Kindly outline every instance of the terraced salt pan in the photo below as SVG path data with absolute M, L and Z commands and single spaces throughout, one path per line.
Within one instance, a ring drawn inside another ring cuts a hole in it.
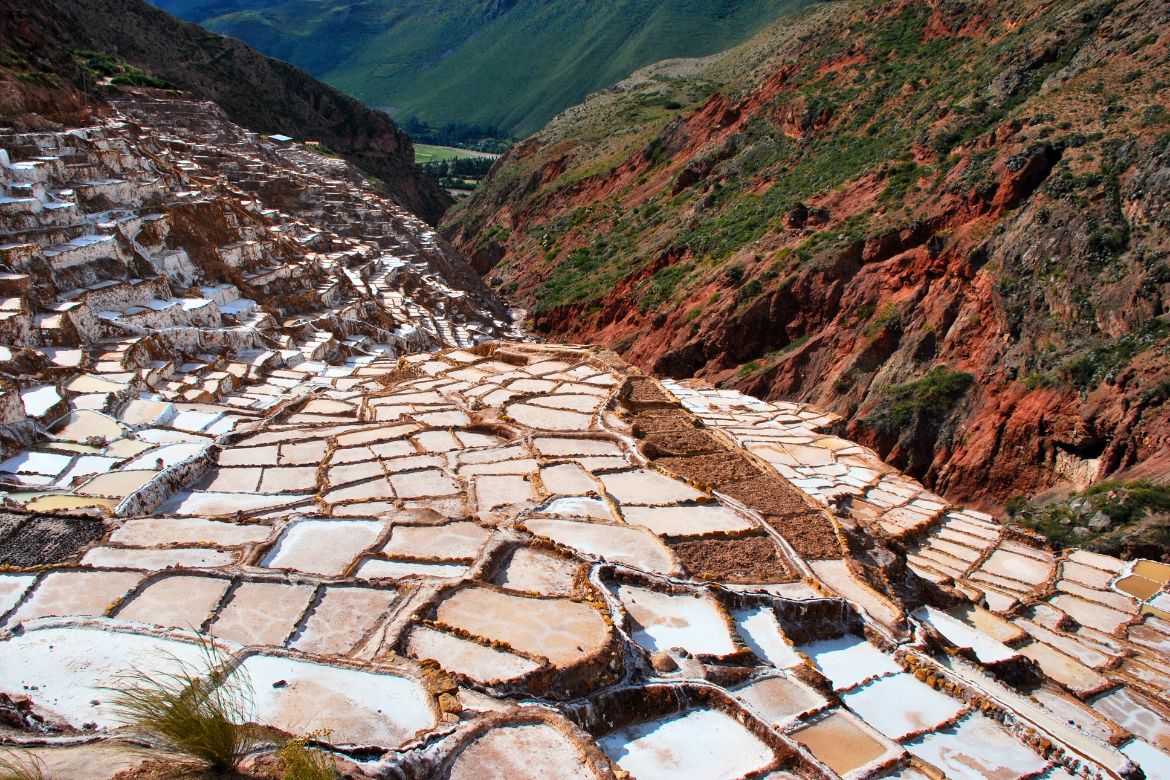
M 319 601 L 313 606 L 303 625 L 290 641 L 290 646 L 303 652 L 321 654 L 347 654 L 375 626 L 397 598 L 397 594 L 394 590 L 353 587 L 327 587 Z
M 593 518 L 613 522 L 617 521 L 610 508 L 604 500 L 579 496 L 572 497 L 558 498 L 548 502 L 537 510 L 537 514 L 574 518 Z
M 753 529 L 755 525 L 749 520 L 720 505 L 710 504 L 706 505 L 660 507 L 627 506 L 621 511 L 627 523 L 646 527 L 655 534 L 667 536 L 687 536 L 717 533 L 729 533 Z
M 463 564 L 402 561 L 372 558 L 362 563 L 354 574 L 357 578 L 370 580 L 383 578 L 396 579 L 411 576 L 424 576 L 445 579 L 461 577 L 468 571 L 468 566 Z
M 108 689 L 116 686 L 123 677 L 136 669 L 149 673 L 176 672 L 182 664 L 202 669 L 203 655 L 199 645 L 174 640 L 81 627 L 58 627 L 30 630 L 0 642 L 0 692 L 15 696 L 27 696 L 30 691 L 36 691 L 36 707 L 77 729 L 90 722 L 100 728 L 111 728 L 121 724 L 110 702 L 113 694 Z
M 467 676 L 484 684 L 513 680 L 539 668 L 539 664 L 521 656 L 485 645 L 458 637 L 452 634 L 420 625 L 411 629 L 406 645 L 406 653 L 408 657 L 420 659 L 435 659 L 446 671 Z
M 241 645 L 257 645 L 280 646 L 290 635 L 311 601 L 315 591 L 315 587 L 303 585 L 292 585 L 276 582 L 243 582 L 234 591 L 209 629 L 217 637 L 235 642 Z
M 454 560 L 474 559 L 491 536 L 491 531 L 473 522 L 454 522 L 436 526 L 393 525 L 390 538 L 381 551 L 388 556 Z
M 1118 689 L 1094 698 L 1089 704 L 1093 709 L 1103 714 L 1118 725 L 1143 739 L 1161 750 L 1170 751 L 1170 724 L 1160 714 L 1131 691 L 1124 689 Z
M 36 575 L 0 575 L 0 617 L 18 604 L 22 596 L 34 582 Z
M 704 498 L 704 494 L 685 484 L 648 469 L 638 469 L 633 471 L 605 474 L 599 477 L 608 492 L 621 504 L 646 505 L 667 505 Z
M 287 527 L 272 550 L 265 557 L 261 565 L 275 569 L 290 569 L 327 576 L 337 576 L 343 573 L 359 555 L 377 542 L 384 529 L 384 523 L 377 521 L 347 520 L 324 520 L 310 519 L 296 521 Z
M 980 570 L 995 575 L 1012 579 L 1030 586 L 1034 586 L 1046 581 L 1053 568 L 1051 561 L 1040 560 L 1030 556 L 1001 548 L 994 552 L 980 568 Z
M 555 495 L 565 495 L 569 496 L 595 492 L 599 489 L 598 485 L 588 473 L 578 465 L 573 463 L 566 463 L 542 468 L 540 472 L 541 483 L 547 493 Z
M 161 467 L 165 468 L 179 464 L 204 452 L 210 443 L 205 440 L 193 442 L 182 442 L 165 445 L 145 452 L 123 465 L 122 470 L 156 470 Z
M 805 645 L 799 648 L 832 683 L 836 690 L 848 689 L 871 677 L 882 676 L 903 671 L 891 657 L 856 635 L 847 635 L 837 638 L 824 640 Z
M 898 613 L 867 584 L 860 581 L 849 569 L 845 559 L 811 561 L 809 564 L 818 578 L 843 597 L 857 605 L 876 621 L 889 625 L 895 625 L 898 620 Z
M 783 676 L 773 676 L 760 679 L 734 691 L 734 695 L 772 724 L 778 726 L 785 724 L 803 713 L 821 708 L 827 703 L 827 699 L 809 687 L 793 679 Z
M 500 475 L 475 477 L 475 487 L 477 504 L 481 512 L 485 512 L 527 502 L 536 498 L 535 489 L 531 481 L 520 476 L 514 475 Z
M 770 607 L 762 606 L 754 608 L 735 610 L 732 615 L 740 635 L 749 648 L 759 657 L 779 668 L 790 668 L 801 664 L 801 660 L 797 655 L 795 650 L 787 641 L 774 612 Z
M 559 431 L 586 431 L 590 429 L 593 415 L 570 411 L 546 408 L 525 403 L 516 403 L 506 406 L 506 412 L 509 417 L 523 425 L 536 430 Z
M 113 499 L 70 494 L 44 494 L 31 496 L 24 504 L 25 508 L 30 511 L 43 512 L 59 511 L 64 512 L 81 509 L 96 508 L 107 510 L 112 513 L 116 506 L 121 502 L 117 499 Z M 10 494 L 11 499 L 18 500 L 16 494 Z
M 972 628 L 965 623 L 940 610 L 927 606 L 917 611 L 914 616 L 928 623 L 957 648 L 969 648 L 973 650 L 978 660 L 984 664 L 992 664 L 1002 662 L 1017 657 L 1018 653 L 1005 645 Z
M 1042 642 L 1030 642 L 1019 647 L 1019 653 L 1035 661 L 1047 676 L 1066 686 L 1076 694 L 1083 696 L 1097 692 L 1109 686 L 1108 680 L 1071 657 Z
M 959 721 L 955 726 L 929 734 L 905 745 L 910 752 L 942 770 L 948 778 L 956 780 L 1010 780 L 1040 772 L 1047 766 L 1047 762 L 988 719 L 978 714 L 972 714 Z
M 88 410 L 80 410 L 72 412 L 52 426 L 51 430 L 56 437 L 65 440 L 85 443 L 90 442 L 95 438 L 110 441 L 124 437 L 124 431 L 117 421 L 106 415 Z
M 686 594 L 671 595 L 646 588 L 623 584 L 616 588 L 617 595 L 631 618 L 631 634 L 634 641 L 651 652 L 666 651 L 676 647 L 682 648 L 694 655 L 724 656 L 735 652 L 736 648 L 729 631 L 727 619 L 720 606 L 711 597 Z
M 1140 766 L 1144 772 L 1147 780 L 1170 780 L 1170 755 L 1163 751 L 1155 748 L 1145 741 L 1136 738 L 1123 745 L 1120 749 L 1122 753 Z
M 436 469 L 425 469 L 425 470 L 391 474 L 390 480 L 396 494 L 401 498 L 405 499 L 454 495 L 460 492 L 460 485 L 443 471 Z
M 540 593 L 546 595 L 569 595 L 573 589 L 575 574 L 579 567 L 576 563 L 556 555 L 540 550 L 528 547 L 520 547 L 515 550 L 506 564 L 500 571 L 495 580 L 496 584 L 512 590 Z
M 214 516 L 233 515 L 239 512 L 249 513 L 273 509 L 280 507 L 291 507 L 308 503 L 314 497 L 310 495 L 270 495 L 205 492 L 178 492 L 156 509 L 156 514 L 186 516 Z
M 564 599 L 538 599 L 503 593 L 484 587 L 469 587 L 457 591 L 442 602 L 436 612 L 436 620 L 460 628 L 478 636 L 504 642 L 529 655 L 546 657 L 554 664 L 566 667 L 601 649 L 607 640 L 609 629 L 599 613 L 589 605 Z
M 840 775 L 846 776 L 863 768 L 879 764 L 894 757 L 900 752 L 883 742 L 860 724 L 853 715 L 839 709 L 834 709 L 814 719 L 811 723 L 792 732 L 791 736 L 807 748 L 816 757 Z
M 138 491 L 158 475 L 159 471 L 147 470 L 121 470 L 114 472 L 97 475 L 76 490 L 81 495 L 106 497 L 123 499 Z
M 156 571 L 169 568 L 214 568 L 230 565 L 236 561 L 237 552 L 196 547 L 163 549 L 135 548 L 95 547 L 87 552 L 81 560 L 82 565 L 110 568 L 125 568 Z
M 776 759 L 773 751 L 762 741 L 730 716 L 718 710 L 696 709 L 662 719 L 625 727 L 599 738 L 598 743 L 606 754 L 625 771 L 640 780 L 731 780 L 762 769 Z
M 139 572 L 80 572 L 50 572 L 40 581 L 35 589 L 9 621 L 13 623 L 51 616 L 101 616 L 108 607 L 129 592 L 143 578 Z
M 878 679 L 842 695 L 842 702 L 873 727 L 891 739 L 898 740 L 910 734 L 935 729 L 940 725 L 957 717 L 964 709 L 963 703 L 944 694 L 919 681 L 910 674 L 901 673 Z
M 645 571 L 663 574 L 675 574 L 679 572 L 678 565 L 669 549 L 656 537 L 642 530 L 623 526 L 549 518 L 532 518 L 523 523 L 534 534 L 573 548 L 587 555 L 622 564 Z
M 1049 603 L 1061 610 L 1081 624 L 1106 633 L 1112 634 L 1122 625 L 1132 619 L 1133 615 L 1115 610 L 1100 604 L 1065 594 L 1058 594 L 1049 599 Z
M 321 730 L 331 731 L 330 741 L 336 744 L 374 745 L 385 747 L 396 747 L 420 731 L 434 726 L 437 721 L 431 696 L 414 680 L 389 674 L 379 674 L 272 656 L 254 655 L 246 658 L 235 673 L 246 675 L 254 692 L 255 705 L 259 721 L 295 734 L 306 734 Z
M 240 524 L 207 520 L 199 518 L 143 518 L 127 520 L 111 534 L 110 542 L 131 546 L 157 546 L 167 544 L 212 544 L 222 546 L 237 546 L 250 543 L 258 543 L 267 539 L 271 532 L 271 526 L 259 524 Z
M 615 442 L 607 439 L 593 438 L 552 437 L 536 436 L 533 441 L 537 450 L 547 457 L 596 456 L 605 456 L 624 457 L 624 450 Z
M 209 618 L 229 587 L 231 581 L 221 578 L 177 575 L 163 578 L 150 583 L 120 609 L 115 616 L 120 620 L 144 623 L 189 630 L 198 630 Z
M 497 727 L 480 736 L 464 748 L 455 759 L 447 776 L 448 780 L 543 780 L 548 777 L 549 770 L 555 767 L 557 778 L 565 780 L 594 780 L 598 776 L 591 771 L 585 758 L 574 744 L 554 727 L 546 724 L 521 724 Z

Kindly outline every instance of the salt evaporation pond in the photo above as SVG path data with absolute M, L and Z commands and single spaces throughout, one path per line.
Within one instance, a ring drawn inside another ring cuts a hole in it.
M 686 593 L 674 595 L 629 585 L 622 585 L 617 588 L 618 596 L 633 621 L 632 638 L 641 646 L 652 652 L 665 651 L 677 647 L 682 648 L 694 655 L 728 655 L 736 651 L 725 617 L 717 603 L 708 596 L 698 596 Z
M 829 679 L 837 690 L 848 689 L 871 677 L 895 673 L 902 671 L 892 658 L 861 638 L 854 635 L 847 635 L 842 637 L 811 643 L 800 648 Z
M 956 780 L 1011 780 L 1041 772 L 1047 765 L 1046 761 L 982 715 L 969 715 L 953 727 L 929 734 L 906 745 L 910 752 L 944 771 L 947 777 Z
M 831 710 L 809 724 L 792 733 L 792 737 L 808 748 L 811 753 L 840 775 L 846 775 L 857 770 L 877 763 L 891 756 L 887 745 L 870 733 L 849 713 L 839 710 Z
M 245 659 L 233 674 L 245 675 L 253 691 L 255 708 L 259 721 L 295 734 L 306 734 L 325 729 L 331 732 L 330 741 L 335 744 L 374 745 L 394 748 L 422 730 L 432 728 L 437 721 L 432 698 L 417 681 L 389 674 L 380 674 L 266 655 L 253 655 Z
M 205 658 L 202 648 L 194 643 L 129 633 L 116 633 L 95 628 L 73 627 L 30 629 L 0 644 L 0 691 L 12 696 L 27 696 L 30 690 L 36 690 L 36 703 L 76 729 L 92 723 L 99 728 L 113 728 L 122 724 L 110 702 L 114 695 L 111 690 L 135 670 L 153 674 L 175 673 L 185 666 L 201 669 Z
M 659 539 L 644 530 L 623 526 L 549 518 L 534 518 L 524 522 L 525 526 L 533 533 L 582 552 L 587 555 L 622 564 L 646 571 L 664 574 L 677 574 L 679 569 L 671 553 Z
M 566 737 L 554 727 L 546 724 L 523 724 L 495 728 L 474 740 L 457 755 L 447 776 L 449 780 L 542 780 L 549 776 L 548 768 L 555 767 L 557 779 L 566 780 L 593 780 L 596 776 L 589 768 L 580 750 Z
M 347 569 L 355 558 L 375 543 L 382 534 L 384 525 L 379 521 L 306 519 L 296 521 L 285 530 L 277 543 L 262 562 L 265 567 L 276 569 L 290 569 L 329 576 L 339 575 Z
M 964 709 L 963 704 L 919 681 L 911 675 L 902 673 L 878 679 L 842 695 L 842 701 L 869 724 L 888 737 L 896 740 L 911 734 L 931 730 L 959 715 Z
M 762 769 L 774 760 L 775 756 L 767 745 L 730 716 L 720 711 L 696 709 L 662 719 L 624 727 L 601 738 L 598 742 L 604 752 L 624 770 L 639 780 L 731 780 Z
M 757 656 L 779 668 L 788 668 L 799 665 L 801 661 L 794 649 L 787 641 L 780 627 L 774 611 L 770 607 L 763 606 L 758 608 L 737 610 L 732 613 L 739 632 L 744 641 Z

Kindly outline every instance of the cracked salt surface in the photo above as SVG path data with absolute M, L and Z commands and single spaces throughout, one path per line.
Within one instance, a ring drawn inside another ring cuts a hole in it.
M 623 769 L 640 780 L 731 780 L 762 769 L 775 759 L 774 753 L 766 744 L 728 715 L 720 711 L 696 709 L 659 720 L 625 727 L 602 737 L 598 742 L 607 755 Z
M 736 649 L 731 637 L 725 613 L 711 597 L 685 594 L 674 595 L 629 585 L 619 585 L 616 590 L 619 599 L 629 614 L 632 622 L 632 638 L 650 652 L 666 651 L 676 647 L 684 649 L 692 654 L 721 656 L 733 653 Z

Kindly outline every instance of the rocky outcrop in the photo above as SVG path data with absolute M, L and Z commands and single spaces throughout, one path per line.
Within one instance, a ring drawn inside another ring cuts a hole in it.
M 0 3 L 0 45 L 7 53 L 3 68 L 7 77 L 0 87 L 0 109 L 6 116 L 20 113 L 67 114 L 93 104 L 96 85 L 73 61 L 78 51 L 106 52 L 171 84 L 221 106 L 235 122 L 260 133 L 286 135 L 319 142 L 382 181 L 386 189 L 398 202 L 434 225 L 452 200 L 414 165 L 412 142 L 387 116 L 321 83 L 300 69 L 261 55 L 240 42 L 185 23 L 139 0 L 50 0 L 35 4 L 6 0 Z

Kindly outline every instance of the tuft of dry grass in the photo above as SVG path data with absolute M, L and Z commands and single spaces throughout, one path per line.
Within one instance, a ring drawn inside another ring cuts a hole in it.
M 142 670 L 131 671 L 114 690 L 114 704 L 125 723 L 155 742 L 163 749 L 216 773 L 231 773 L 257 745 L 259 736 L 254 726 L 252 689 L 244 675 L 233 674 L 218 648 L 210 638 L 202 642 L 203 663 L 197 666 L 177 661 L 177 672 L 153 673 Z
M 288 741 L 277 753 L 283 765 L 282 780 L 337 780 L 336 763 L 332 755 L 325 751 L 309 746 L 310 741 L 319 735 L 309 735 Z
M 44 764 L 35 755 L 22 751 L 11 750 L 6 748 L 0 748 L 0 780 L 45 780 Z

